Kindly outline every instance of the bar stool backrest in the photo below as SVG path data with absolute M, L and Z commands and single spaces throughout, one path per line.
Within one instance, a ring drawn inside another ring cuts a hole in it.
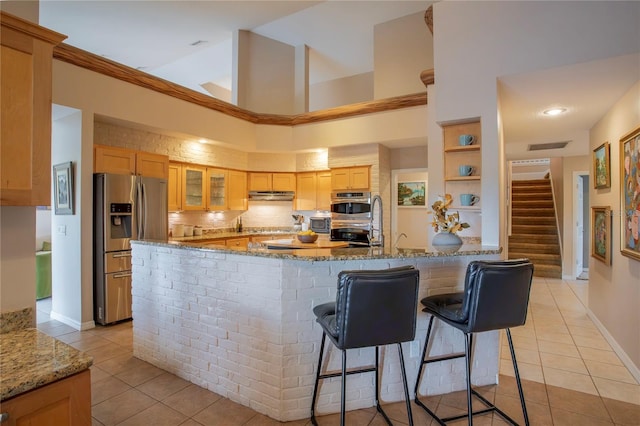
M 524 325 L 526 319 L 531 285 L 533 274 L 533 264 L 526 259 L 493 262 L 489 261 L 473 261 L 468 265 L 465 286 L 465 290 L 462 310 L 467 316 L 467 324 L 465 332 L 471 333 L 509 328 Z
M 338 277 L 338 289 L 336 303 L 337 348 L 344 349 L 377 346 L 414 340 L 418 305 L 419 271 L 411 266 L 391 269 L 370 271 L 342 271 Z

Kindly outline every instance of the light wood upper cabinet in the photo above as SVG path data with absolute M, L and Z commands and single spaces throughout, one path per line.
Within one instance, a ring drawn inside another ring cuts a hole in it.
M 144 152 L 136 152 L 136 174 L 147 177 L 168 178 L 168 170 L 169 160 L 168 156 Z
M 331 189 L 336 190 L 357 189 L 368 190 L 370 185 L 369 180 L 369 166 L 363 166 L 359 167 L 343 168 L 331 169 Z
M 168 209 L 170 212 L 182 210 L 182 167 L 180 163 L 170 162 L 168 166 Z
M 206 210 L 206 187 L 206 167 L 201 166 L 182 164 L 182 209 L 187 210 Z
M 272 190 L 277 191 L 296 191 L 296 175 L 293 173 L 272 173 Z
M 247 173 L 243 171 L 207 167 L 200 165 L 172 162 L 169 166 L 169 211 L 192 210 L 220 211 L 225 210 L 247 210 Z
M 27 206 L 50 205 L 51 195 L 51 115 L 52 93 L 52 48 L 67 37 L 6 13 L 0 11 L 0 123 L 0 205 L 13 206 Z
M 324 210 L 329 211 L 331 202 L 331 171 L 325 171 L 323 172 L 317 172 L 316 191 L 316 210 Z
M 94 145 L 94 173 L 108 173 L 137 175 L 168 179 L 169 158 L 165 155 L 151 153 L 110 146 Z
M 296 177 L 295 173 L 277 173 L 255 172 L 249 172 L 249 191 L 296 191 Z
M 104 173 L 127 174 L 134 175 L 136 172 L 136 156 L 135 151 L 119 148 L 107 146 L 94 145 L 94 173 Z
M 233 170 L 228 170 L 228 208 L 231 210 L 247 210 L 247 173 L 243 171 Z
M 91 424 L 91 385 L 90 370 L 88 369 L 82 372 L 6 400 L 2 402 L 2 412 L 8 414 L 7 425 L 50 425 L 73 426 L 85 426 Z
M 219 211 L 228 209 L 228 175 L 226 169 L 212 168 L 207 168 L 207 184 L 206 189 L 207 197 L 206 208 L 209 210 Z
M 331 171 L 323 172 L 306 172 L 297 174 L 296 193 L 296 210 L 330 210 L 331 176 Z

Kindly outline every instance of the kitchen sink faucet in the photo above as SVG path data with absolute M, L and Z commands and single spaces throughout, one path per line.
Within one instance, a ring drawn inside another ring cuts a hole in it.
M 372 200 L 371 205 L 371 226 L 369 238 L 369 242 L 370 246 L 384 246 L 383 223 L 383 209 L 382 200 L 379 195 L 375 195 Z M 379 215 L 377 216 L 378 222 L 377 228 L 375 227 L 376 217 L 376 205 L 378 205 L 378 209 Z

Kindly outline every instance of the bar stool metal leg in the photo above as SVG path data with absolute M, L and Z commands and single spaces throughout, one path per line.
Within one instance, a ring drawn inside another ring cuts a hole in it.
M 324 349 L 326 337 L 326 333 L 323 332 L 319 354 L 317 371 L 316 373 L 316 377 L 314 385 L 314 389 L 312 398 L 311 415 L 311 421 L 313 425 L 317 426 L 317 422 L 315 418 L 315 407 L 317 396 L 318 387 L 321 374 L 321 368 Z

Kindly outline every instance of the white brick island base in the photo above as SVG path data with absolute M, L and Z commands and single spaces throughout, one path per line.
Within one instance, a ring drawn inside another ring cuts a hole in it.
M 420 297 L 461 290 L 467 264 L 473 259 L 497 259 L 500 255 L 417 256 L 409 258 L 391 255 L 349 260 L 305 260 L 294 256 L 244 253 L 132 241 L 133 269 L 133 308 L 134 356 L 277 420 L 284 421 L 309 418 L 315 371 L 322 332 L 312 313 L 313 306 L 336 299 L 337 274 L 344 269 L 381 269 L 412 264 L 420 270 Z M 421 394 L 441 394 L 465 388 L 464 359 L 433 364 L 426 369 L 420 389 Z M 479 385 L 496 383 L 499 363 L 499 332 L 490 332 L 477 335 L 472 381 Z M 381 398 L 383 402 L 400 401 L 404 398 L 397 349 L 393 345 L 382 348 Z M 374 374 L 349 375 L 347 382 L 347 410 L 374 406 Z M 410 393 L 417 374 L 421 348 L 425 338 L 428 316 L 419 311 L 416 341 L 404 346 Z M 461 333 L 437 322 L 431 354 L 464 351 L 464 340 Z M 340 411 L 340 381 L 338 377 L 321 382 L 316 413 L 320 415 Z M 373 365 L 374 349 L 348 350 L 348 366 Z M 328 365 L 331 370 L 340 370 L 340 352 L 328 343 L 331 356 Z

